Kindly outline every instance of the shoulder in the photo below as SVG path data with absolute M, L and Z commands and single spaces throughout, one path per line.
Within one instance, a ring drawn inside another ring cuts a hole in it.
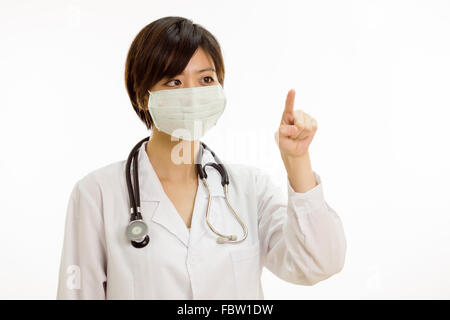
M 121 192 L 120 188 L 123 183 L 121 180 L 123 175 L 121 168 L 125 166 L 126 161 L 118 161 L 93 170 L 78 179 L 73 187 L 70 195 L 67 216 L 83 223 L 96 224 L 104 220 L 105 216 L 105 207 L 116 201 L 118 192 Z
M 224 165 L 228 173 L 229 173 L 230 179 L 233 177 L 246 178 L 245 180 L 249 179 L 253 179 L 258 170 L 256 167 L 244 164 L 236 163 L 226 163 L 225 161 Z
M 126 163 L 125 159 L 120 161 L 117 161 L 104 166 L 100 167 L 89 172 L 83 176 L 76 182 L 75 186 L 79 191 L 81 193 L 85 192 L 94 195 L 100 196 L 105 192 L 113 188 L 122 187 L 125 182 L 125 167 Z
M 269 173 L 265 170 L 259 167 L 254 166 L 246 164 L 236 163 L 228 163 L 224 163 L 228 171 L 245 176 L 254 178 L 265 177 L 269 176 Z
M 244 164 L 225 164 L 229 174 L 229 178 L 230 182 L 239 193 L 243 193 L 248 195 L 252 195 L 260 199 L 268 197 L 283 197 L 286 192 L 286 180 L 279 176 L 274 176 L 267 170 L 263 168 Z
M 244 184 L 248 186 L 253 186 L 257 185 L 261 181 L 268 179 L 270 179 L 270 175 L 265 170 L 258 167 L 253 166 L 245 164 L 235 163 L 224 163 L 225 167 L 228 171 L 230 182 L 234 182 L 238 184 Z

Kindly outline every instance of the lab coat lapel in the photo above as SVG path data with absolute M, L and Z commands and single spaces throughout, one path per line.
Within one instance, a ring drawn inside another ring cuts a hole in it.
M 189 233 L 185 224 L 183 220 L 171 203 L 168 200 L 164 199 L 158 203 L 159 204 L 152 217 L 152 221 L 160 225 L 176 236 L 187 248 L 189 239 Z
M 153 168 L 146 152 L 146 147 L 147 141 L 140 148 L 138 157 L 139 173 L 139 180 L 141 204 L 144 208 L 148 206 L 144 202 L 157 202 L 158 204 L 154 210 L 151 219 L 154 222 L 160 225 L 174 235 L 186 246 L 188 247 L 189 233 L 183 220 L 165 193 L 157 175 Z

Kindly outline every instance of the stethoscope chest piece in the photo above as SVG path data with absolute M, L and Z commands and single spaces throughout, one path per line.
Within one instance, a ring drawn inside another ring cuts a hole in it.
M 142 248 L 146 246 L 147 246 L 147 243 L 148 245 L 150 239 L 148 235 L 147 234 L 142 242 L 131 241 L 132 246 L 136 248 Z
M 134 247 L 139 248 L 145 247 L 149 242 L 148 229 L 147 225 L 143 220 L 137 219 L 139 220 L 134 220 L 129 223 L 127 229 L 127 236 L 128 238 L 131 242 Z

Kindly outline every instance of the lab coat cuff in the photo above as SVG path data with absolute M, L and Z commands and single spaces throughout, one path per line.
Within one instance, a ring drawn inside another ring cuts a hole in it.
M 302 193 L 296 192 L 294 190 L 290 184 L 289 179 L 287 179 L 288 191 L 288 196 L 289 202 L 291 202 L 294 208 L 297 207 L 308 207 L 312 209 L 317 208 L 322 206 L 324 202 L 324 198 L 321 178 L 314 170 L 313 172 L 317 185 L 311 189 L 307 191 Z

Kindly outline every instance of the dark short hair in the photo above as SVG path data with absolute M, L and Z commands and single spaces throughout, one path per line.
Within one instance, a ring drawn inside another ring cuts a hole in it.
M 200 47 L 208 53 L 213 61 L 219 83 L 223 86 L 225 72 L 223 59 L 219 43 L 213 35 L 199 24 L 195 24 L 189 19 L 177 16 L 167 16 L 154 21 L 143 28 L 134 39 L 128 52 L 125 67 L 125 84 L 132 105 L 139 118 L 144 122 L 149 130 L 152 126 L 152 120 L 147 108 L 148 90 L 165 77 L 170 78 L 182 73 L 196 50 Z

